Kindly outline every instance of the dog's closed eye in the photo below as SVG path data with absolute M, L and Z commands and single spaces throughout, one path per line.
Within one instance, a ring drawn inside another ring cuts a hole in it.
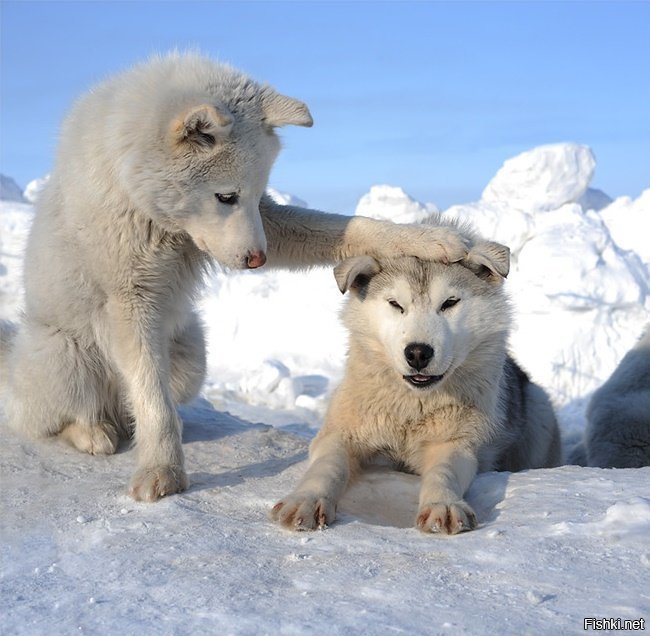
M 440 311 L 443 312 L 453 307 L 460 302 L 460 298 L 454 297 L 450 297 L 443 302 L 440 308 Z
M 404 313 L 404 309 L 403 308 L 397 301 L 393 299 L 389 299 L 388 302 L 391 307 L 393 307 L 398 310 L 403 314 Z
M 216 193 L 215 196 L 219 202 L 223 203 L 227 205 L 235 205 L 238 201 L 239 197 L 237 193 L 228 193 L 224 194 L 220 193 Z

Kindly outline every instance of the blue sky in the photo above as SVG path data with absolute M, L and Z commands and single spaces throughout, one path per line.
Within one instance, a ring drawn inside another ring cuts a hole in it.
M 399 185 L 416 198 L 443 206 L 474 200 L 505 159 L 536 145 L 570 140 L 592 146 L 598 161 L 594 185 L 613 195 L 636 195 L 650 183 L 650 3 L 644 2 L 163 2 L 16 2 L 1 0 L 1 105 L 0 170 L 23 185 L 51 169 L 59 123 L 75 97 L 95 82 L 156 52 L 194 47 L 308 103 L 316 123 L 312 129 L 283 129 L 284 148 L 271 176 L 271 185 L 323 209 L 352 212 L 360 196 L 376 183 Z

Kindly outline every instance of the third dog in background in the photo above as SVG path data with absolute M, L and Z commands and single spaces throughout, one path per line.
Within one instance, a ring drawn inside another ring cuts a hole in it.
M 587 414 L 588 422 L 585 435 L 585 444 L 586 462 L 588 466 L 626 468 L 640 467 L 650 465 L 650 323 L 640 340 L 624 357 L 609 379 L 595 392 L 588 407 Z

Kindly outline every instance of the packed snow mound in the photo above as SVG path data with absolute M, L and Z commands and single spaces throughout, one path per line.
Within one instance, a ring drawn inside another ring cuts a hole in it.
M 594 156 L 590 148 L 583 145 L 565 143 L 537 147 L 506 161 L 484 190 L 481 199 L 485 203 L 506 202 L 513 208 L 525 210 L 552 210 L 576 201 L 585 193 L 591 181 L 596 164 Z
M 629 197 L 619 197 L 608 206 L 600 210 L 599 216 L 609 229 L 613 239 L 621 249 L 630 251 L 635 253 L 643 260 L 646 265 L 650 265 L 650 189 L 645 189 L 638 198 L 634 200 Z
M 500 242 L 510 248 L 512 264 L 516 261 L 516 257 L 530 238 L 536 234 L 536 215 L 514 207 L 507 201 L 486 202 L 482 200 L 477 202 L 455 205 L 444 211 L 444 216 L 453 218 L 461 222 L 469 223 L 483 236 Z
M 415 200 L 400 188 L 386 185 L 378 185 L 372 187 L 370 191 L 361 198 L 356 209 L 356 215 L 391 221 L 398 223 L 415 223 L 423 221 L 439 210 L 434 204 L 424 204 Z
M 0 200 L 4 201 L 25 202 L 22 191 L 15 181 L 11 178 L 0 173 Z
M 281 192 L 271 187 L 267 187 L 266 193 L 278 204 L 299 207 L 307 207 L 306 202 L 299 198 L 293 195 Z
M 247 404 L 262 405 L 274 410 L 266 422 L 276 424 L 302 422 L 312 429 L 317 428 L 326 407 L 328 391 L 340 375 L 344 358 L 345 333 L 338 317 L 342 297 L 337 287 L 331 268 L 315 268 L 308 273 L 282 270 L 217 272 L 211 278 L 199 304 L 206 325 L 208 345 L 208 380 L 205 391 L 222 407 L 239 416 L 251 416 Z M 277 413 L 283 410 L 294 412 L 288 419 Z
M 624 309 L 638 303 L 644 304 L 650 291 L 644 267 L 637 255 L 624 253 L 615 243 L 607 226 L 596 213 L 583 211 L 578 204 L 568 204 L 535 218 L 535 232 L 517 254 L 516 270 L 525 276 L 527 285 L 536 288 L 550 300 L 554 300 L 559 307 L 580 311 L 606 306 L 610 309 Z M 535 276 L 534 272 L 545 272 L 545 276 Z
M 602 191 L 598 189 L 588 188 L 585 192 L 577 201 L 585 211 L 590 210 L 599 211 L 608 206 L 612 203 L 612 198 Z
M 25 203 L 2 201 L 0 205 L 0 320 L 5 319 L 9 320 L 16 319 L 23 304 L 23 284 L 22 277 L 25 248 L 29 231 L 33 217 L 33 206 Z
M 49 180 L 49 175 L 46 175 L 45 177 L 33 180 L 27 185 L 23 194 L 24 198 L 30 203 L 36 203 L 43 189 Z
M 551 209 L 521 204 L 511 199 L 481 201 L 451 207 L 442 214 L 472 224 L 481 234 L 509 246 L 511 250 L 511 270 L 506 283 L 515 309 L 515 326 L 511 338 L 511 348 L 515 356 L 535 379 L 551 392 L 556 404 L 568 410 L 559 412 L 567 433 L 572 427 L 568 420 L 576 422 L 573 407 L 578 408 L 582 422 L 582 396 L 587 396 L 602 384 L 639 335 L 650 318 L 650 266 L 647 255 L 648 247 L 642 240 L 646 233 L 637 230 L 650 225 L 650 197 L 644 192 L 638 199 L 620 198 L 598 211 L 582 202 L 565 203 Z M 579 199 L 585 192 L 576 187 L 571 195 Z M 538 175 L 543 182 L 551 182 L 550 176 Z M 570 190 L 560 185 L 557 190 L 566 193 Z M 636 224 L 636 234 L 628 224 Z
M 511 336 L 511 349 L 532 375 L 550 390 L 557 404 L 569 404 L 592 392 L 604 382 L 641 333 L 650 316 L 650 270 L 636 253 L 622 250 L 612 237 L 609 227 L 595 211 L 584 212 L 575 202 L 537 216 L 534 220 L 534 232 L 514 256 L 508 287 L 516 310 L 516 327 Z

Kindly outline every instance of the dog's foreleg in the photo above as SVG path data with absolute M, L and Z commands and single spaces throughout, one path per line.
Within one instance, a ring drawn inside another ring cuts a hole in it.
M 155 310 L 143 304 L 139 305 L 130 298 L 128 303 L 112 300 L 107 304 L 112 357 L 125 382 L 135 421 L 135 437 L 138 455 L 138 467 L 131 481 L 129 492 L 135 500 L 154 501 L 161 497 L 184 490 L 188 485 L 181 444 L 182 424 L 173 404 L 169 382 L 169 351 L 162 338 L 161 318 Z
M 477 521 L 474 510 L 463 500 L 463 496 L 477 473 L 478 463 L 475 452 L 452 442 L 444 444 L 431 445 L 424 449 L 421 464 L 421 484 L 419 509 L 415 524 L 421 531 L 455 534 L 464 530 L 470 530 L 476 527 Z
M 441 262 L 457 262 L 467 255 L 467 244 L 457 229 L 447 226 L 437 226 L 433 224 L 405 225 L 358 216 L 352 217 L 281 205 L 264 196 L 260 203 L 260 211 L 268 245 L 268 265 L 282 267 L 296 267 L 336 263 L 353 256 L 368 255 L 379 257 L 396 257 L 408 255 Z
M 352 470 L 356 464 L 344 443 L 337 434 L 329 434 L 315 438 L 310 450 L 310 466 L 294 491 L 275 505 L 271 512 L 271 517 L 285 527 L 296 530 L 311 530 L 325 527 L 334 521 L 337 505 L 348 483 Z

